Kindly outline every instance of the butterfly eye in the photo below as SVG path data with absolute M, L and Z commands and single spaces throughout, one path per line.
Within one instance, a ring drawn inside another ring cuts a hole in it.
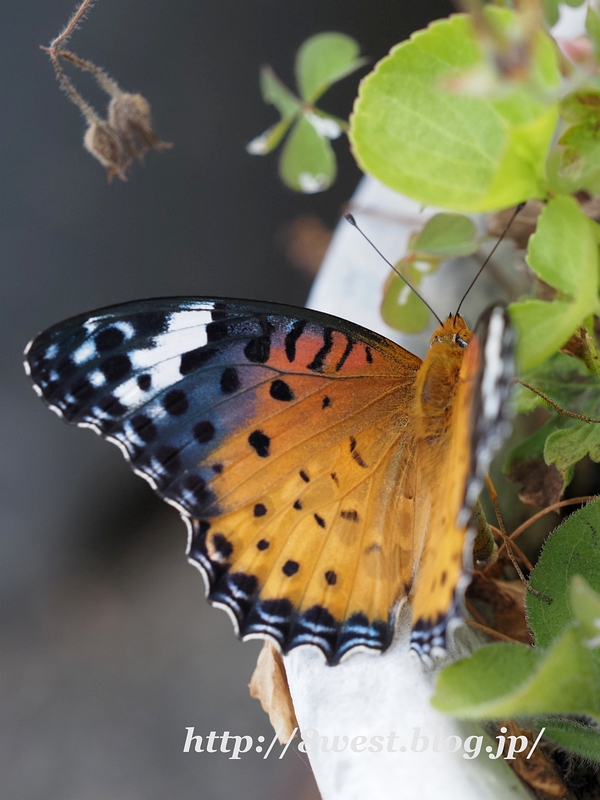
M 459 334 L 455 334 L 454 337 L 454 341 L 460 346 L 464 348 L 467 346 L 468 342 L 462 338 L 461 338 Z

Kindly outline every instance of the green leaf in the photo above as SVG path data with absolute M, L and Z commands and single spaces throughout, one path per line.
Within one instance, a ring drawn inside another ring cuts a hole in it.
M 600 13 L 590 5 L 588 7 L 586 19 L 586 30 L 593 44 L 596 57 L 600 51 Z
M 359 57 L 360 47 L 354 39 L 341 33 L 333 32 L 324 32 L 311 37 L 304 42 L 297 53 L 295 68 L 297 84 L 303 100 L 313 105 L 330 86 L 353 72 L 365 64 L 367 60 Z
M 600 119 L 571 126 L 563 133 L 558 142 L 561 147 L 561 160 L 559 175 L 579 189 L 585 189 L 590 192 L 595 193 L 600 190 L 600 138 L 597 128 Z
M 280 175 L 285 184 L 294 190 L 309 194 L 319 192 L 328 188 L 335 178 L 336 170 L 336 163 L 334 154 L 328 139 L 320 135 L 306 118 L 301 115 L 286 142 L 280 159 L 279 168 Z
M 597 244 L 591 229 L 592 223 L 574 199 L 569 197 L 556 197 L 548 202 L 539 219 L 535 233 L 530 238 L 526 260 L 538 277 L 550 285 L 575 298 L 584 293 L 597 295 L 598 279 L 598 259 Z M 590 311 L 597 307 L 597 296 L 594 296 Z
M 531 586 L 553 599 L 550 606 L 532 593 L 526 595 L 527 616 L 535 638 L 536 647 L 544 648 L 549 646 L 564 629 L 577 621 L 571 603 L 569 590 L 572 578 L 576 575 L 581 575 L 595 592 L 600 591 L 600 500 L 595 500 L 573 514 L 558 527 L 547 540 L 539 560 L 530 577 Z M 600 651 L 596 651 L 598 663 L 600 667 Z
M 246 145 L 246 151 L 252 155 L 265 155 L 273 151 L 281 141 L 287 132 L 293 122 L 293 118 L 286 118 L 268 129 L 262 134 L 254 139 Z
M 573 720 L 559 719 L 552 717 L 542 717 L 535 720 L 536 727 L 540 730 L 545 727 L 544 736 L 556 744 L 562 749 L 600 765 L 600 730 L 597 726 L 585 725 Z
M 559 18 L 559 0 L 542 0 L 544 16 L 550 26 L 555 25 Z
M 560 196 L 549 201 L 539 218 L 536 232 L 530 237 L 527 261 L 539 278 L 563 293 L 563 298 L 552 303 L 530 298 L 510 305 L 511 318 L 519 332 L 517 355 L 522 369 L 529 369 L 539 364 L 559 349 L 587 317 L 599 309 L 598 292 L 598 248 L 594 223 L 585 216 L 574 199 Z
M 433 254 L 447 258 L 469 255 L 477 250 L 479 245 L 476 236 L 476 228 L 471 219 L 463 215 L 448 213 L 439 213 L 428 220 L 418 237 L 414 246 L 415 251 Z
M 581 575 L 575 575 L 572 579 L 570 586 L 569 601 L 574 617 L 580 624 L 584 635 L 591 638 L 585 643 L 590 647 L 600 647 L 600 595 L 593 590 Z
M 429 319 L 429 311 L 422 301 L 406 284 L 400 277 L 393 275 L 386 284 L 381 307 L 382 318 L 389 326 L 407 333 L 418 333 L 426 327 Z
M 457 661 L 445 668 L 439 675 L 432 705 L 442 711 L 464 719 L 487 719 L 522 716 L 540 713 L 564 713 L 600 715 L 599 675 L 592 660 L 591 651 L 584 647 L 576 630 L 570 627 L 547 652 L 514 644 L 499 644 L 482 647 L 470 658 Z
M 565 121 L 572 123 L 562 134 L 558 142 L 558 152 L 560 156 L 559 177 L 568 181 L 578 189 L 586 189 L 591 192 L 600 190 L 600 136 L 599 132 L 600 120 L 600 91 L 589 87 L 571 93 L 561 100 L 560 113 Z
M 260 86 L 262 95 L 265 102 L 274 105 L 284 119 L 293 117 L 301 108 L 301 102 L 279 79 L 269 65 L 261 68 L 260 77 Z
M 595 462 L 600 462 L 600 423 L 587 423 L 569 419 L 565 424 L 563 429 L 555 431 L 548 437 L 544 450 L 544 457 L 547 464 L 555 464 L 559 470 L 564 471 L 576 463 L 587 455 Z
M 537 35 L 534 60 L 543 88 L 534 94 L 524 85 L 511 85 L 504 96 L 497 98 L 468 97 L 450 93 L 445 85 L 448 80 L 484 63 L 470 18 L 463 15 L 455 15 L 413 35 L 410 40 L 395 47 L 362 82 L 352 118 L 350 138 L 355 156 L 363 169 L 392 188 L 421 202 L 459 210 L 480 212 L 510 206 L 531 197 L 545 197 L 544 161 L 557 121 L 556 102 L 544 98 L 543 93 L 558 86 L 559 76 L 554 48 L 549 38 L 541 32 Z M 485 12 L 501 25 L 511 25 L 515 15 L 506 9 L 486 7 Z
M 593 418 L 600 418 L 600 378 L 596 372 L 589 372 L 581 361 L 565 354 L 560 353 L 523 375 L 524 379 L 566 410 Z M 543 430 L 545 437 L 543 453 L 546 464 L 554 464 L 563 473 L 588 454 L 595 461 L 600 461 L 600 423 L 590 423 L 563 416 L 552 410 L 556 416 L 533 436 L 541 437 Z M 543 398 L 524 388 L 517 399 L 518 411 L 527 413 L 537 406 L 548 407 Z

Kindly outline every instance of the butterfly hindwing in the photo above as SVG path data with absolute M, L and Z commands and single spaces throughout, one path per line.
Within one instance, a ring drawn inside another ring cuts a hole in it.
M 422 513 L 415 510 L 415 479 L 411 469 L 414 447 L 407 413 L 420 360 L 377 334 L 317 312 L 257 302 L 173 298 L 124 304 L 68 320 L 40 335 L 28 348 L 26 366 L 41 397 L 68 422 L 90 427 L 118 445 L 132 466 L 165 500 L 179 509 L 189 529 L 189 558 L 203 569 L 210 601 L 227 608 L 243 637 L 271 636 L 285 651 L 300 644 L 317 644 L 333 664 L 354 647 L 384 650 L 391 640 L 394 606 L 412 580 L 415 547 L 419 547 L 423 528 Z

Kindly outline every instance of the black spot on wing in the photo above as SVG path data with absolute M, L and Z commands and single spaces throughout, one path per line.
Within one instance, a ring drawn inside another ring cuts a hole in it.
M 111 326 L 99 332 L 95 338 L 96 349 L 100 352 L 105 352 L 114 349 L 123 343 L 125 339 L 124 333 L 119 328 Z
M 285 336 L 285 350 L 287 359 L 290 363 L 294 362 L 296 355 L 296 344 L 305 329 L 307 323 L 303 320 L 297 320 L 294 324 L 290 332 Z
M 150 443 L 156 439 L 158 435 L 158 431 L 155 425 L 149 417 L 143 414 L 139 414 L 131 419 L 131 425 L 134 431 L 141 440 L 146 443 Z
M 326 526 L 325 520 L 319 515 L 315 512 L 314 517 L 314 518 L 317 523 L 321 528 L 325 528 Z
M 234 549 L 232 544 L 222 533 L 214 533 L 211 538 L 212 543 L 215 550 L 222 558 L 227 559 L 232 555 Z
M 113 382 L 122 381 L 130 372 L 132 367 L 130 359 L 126 354 L 116 354 L 105 359 L 99 364 L 99 368 L 108 382 Z
M 337 582 L 337 574 L 332 570 L 328 570 L 325 574 L 324 576 L 326 581 L 328 585 L 335 585 Z
M 256 546 L 258 550 L 263 551 L 269 548 L 269 542 L 264 539 L 260 539 Z
M 188 411 L 189 403 L 186 395 L 184 391 L 177 389 L 175 389 L 168 392 L 163 399 L 163 408 L 172 416 L 182 416 Z
M 263 364 L 267 362 L 270 356 L 271 334 L 268 332 L 260 336 L 249 340 L 244 349 L 244 353 L 249 362 Z
M 335 366 L 335 371 L 340 371 L 352 350 L 354 345 L 354 341 L 347 336 L 347 344 L 344 352 L 338 362 Z
M 209 420 L 204 420 L 197 423 L 194 427 L 193 431 L 194 437 L 199 444 L 204 444 L 212 440 L 215 434 L 215 429 L 213 424 Z
M 341 510 L 340 515 L 343 519 L 354 522 L 359 522 L 359 515 L 357 511 L 353 509 L 349 510 Z
M 331 406 L 331 400 L 328 396 L 324 396 L 322 402 L 322 410 Z
M 137 383 L 139 388 L 143 391 L 148 391 L 151 387 L 152 381 L 151 374 L 145 373 L 137 377 Z
M 323 367 L 325 359 L 330 352 L 333 346 L 333 329 L 328 327 L 323 329 L 323 345 L 314 357 L 313 361 L 308 364 L 306 368 L 319 373 Z
M 218 342 L 230 336 L 230 328 L 227 319 L 218 319 L 211 322 L 206 326 L 207 342 L 211 343 Z
M 101 398 L 98 403 L 98 408 L 107 415 L 117 418 L 124 416 L 128 411 L 127 407 L 122 404 L 120 400 L 110 393 Z
M 310 481 L 310 477 L 309 476 L 304 470 L 300 470 L 299 474 L 301 479 L 305 482 L 307 483 Z
M 267 509 L 265 505 L 261 503 L 256 503 L 253 510 L 254 517 L 261 517 L 266 515 L 267 511 Z
M 188 375 L 199 369 L 207 363 L 217 352 L 215 348 L 203 346 L 186 352 L 182 354 L 181 358 L 179 371 L 182 376 Z
M 293 505 L 293 508 L 297 510 L 301 510 L 303 506 L 300 500 L 296 500 Z
M 240 383 L 238 374 L 235 368 L 231 367 L 226 367 L 223 372 L 220 379 L 220 385 L 221 391 L 225 394 L 230 394 L 238 390 Z
M 270 390 L 270 396 L 274 399 L 284 402 L 288 402 L 294 400 L 294 395 L 289 385 L 284 381 L 280 379 L 276 379 L 271 383 Z
M 260 430 L 256 430 L 251 433 L 248 438 L 248 442 L 252 448 L 256 451 L 257 455 L 264 458 L 269 456 L 270 452 L 270 438 Z
M 288 577 L 295 575 L 298 571 L 300 566 L 297 561 L 289 560 L 282 566 L 282 572 Z

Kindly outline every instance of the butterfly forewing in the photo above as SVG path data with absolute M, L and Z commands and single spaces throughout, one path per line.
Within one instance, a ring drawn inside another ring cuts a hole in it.
M 284 650 L 305 643 L 319 646 L 332 664 L 356 646 L 382 650 L 390 643 L 394 608 L 412 577 L 415 543 L 420 546 L 426 497 L 415 514 L 415 479 L 410 469 L 415 449 L 408 420 L 415 377 L 421 360 L 382 337 L 342 320 L 302 309 L 255 302 L 173 298 L 125 304 L 74 318 L 41 334 L 27 349 L 26 364 L 39 395 L 68 422 L 90 427 L 118 445 L 135 470 L 184 515 L 190 532 L 189 555 L 205 574 L 210 600 L 230 610 L 242 636 L 272 636 Z

